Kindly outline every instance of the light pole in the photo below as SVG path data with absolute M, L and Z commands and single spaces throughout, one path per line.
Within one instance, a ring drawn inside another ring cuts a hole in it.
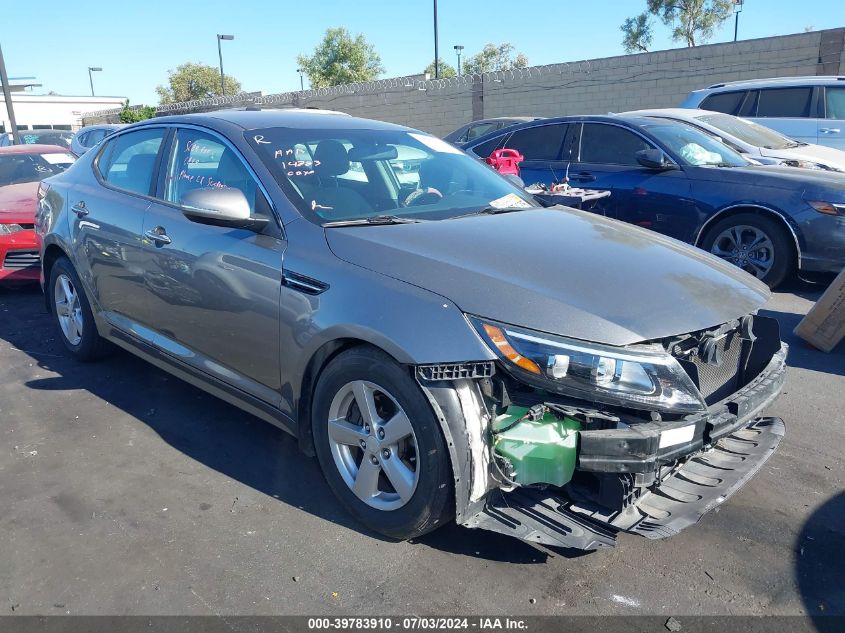
M 223 66 L 221 43 L 222 40 L 232 41 L 235 37 L 232 35 L 217 34 L 217 38 L 219 59 L 220 69 L 221 91 L 221 95 L 225 97 L 225 84 Z
M 457 55 L 457 75 L 461 77 L 461 57 L 462 51 L 465 47 L 462 45 L 454 45 L 454 49 Z
M 298 68 L 297 71 L 298 72 L 300 77 L 301 91 L 304 91 L 304 85 L 303 70 L 300 68 Z
M 744 0 L 733 0 L 733 4 L 735 5 L 735 27 L 734 42 L 736 42 L 738 37 L 738 29 L 739 15 L 742 11 L 744 3 Z
M 93 84 L 92 72 L 99 72 L 103 70 L 101 67 L 88 67 L 89 78 L 89 82 L 91 91 L 91 97 L 95 96 Z
M 439 51 L 438 32 L 437 0 L 433 0 L 433 9 L 434 31 L 434 61 L 435 79 L 440 79 Z
M 11 96 L 8 78 L 1 47 L 0 49 L 0 83 L 2 83 L 2 89 L 10 124 L 13 139 L 15 144 L 21 144 L 21 140 L 14 115 L 14 109 Z

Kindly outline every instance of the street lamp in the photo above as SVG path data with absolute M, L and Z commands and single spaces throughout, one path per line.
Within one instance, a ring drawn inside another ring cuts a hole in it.
M 226 40 L 229 41 L 234 39 L 234 36 L 232 35 L 217 34 L 217 38 L 219 59 L 220 69 L 221 91 L 221 95 L 225 97 L 225 86 L 223 66 L 221 43 L 222 40 Z
M 461 57 L 464 46 L 462 45 L 456 45 L 453 47 L 456 52 L 457 56 L 457 75 L 461 77 Z
M 303 70 L 300 68 L 298 68 L 297 71 L 298 72 L 300 77 L 301 91 L 304 91 L 304 85 Z
M 2 84 L 2 91 L 5 102 L 10 124 L 12 136 L 15 144 L 21 144 L 21 138 L 17 126 L 14 112 L 14 108 L 11 96 L 11 91 L 9 86 L 9 82 L 1 47 L 0 49 L 0 84 Z
M 101 67 L 88 67 L 89 78 L 89 82 L 91 91 L 91 97 L 95 96 L 94 89 L 93 85 L 92 72 L 99 72 L 103 70 Z
M 434 63 L 435 79 L 440 79 L 440 74 L 439 46 L 438 39 L 438 23 L 437 4 L 437 0 L 433 0 L 433 9 L 434 31 Z
M 735 27 L 734 42 L 736 42 L 738 37 L 738 29 L 739 15 L 742 11 L 744 3 L 744 0 L 732 0 L 735 7 L 734 11 L 735 15 Z

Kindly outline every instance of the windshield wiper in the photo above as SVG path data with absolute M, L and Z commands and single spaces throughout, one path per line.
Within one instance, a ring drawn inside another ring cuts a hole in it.
M 412 218 L 402 217 L 394 215 L 378 215 L 370 217 L 328 222 L 321 224 L 325 228 L 350 226 L 373 225 L 387 225 L 417 223 L 423 222 L 423 220 Z
M 479 215 L 494 215 L 528 210 L 534 207 L 509 206 L 507 207 L 495 207 L 489 206 L 476 211 L 455 217 L 463 217 Z

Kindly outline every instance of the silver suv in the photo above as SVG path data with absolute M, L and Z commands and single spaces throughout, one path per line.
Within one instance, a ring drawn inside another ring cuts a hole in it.
M 303 450 L 317 456 L 329 486 L 355 517 L 374 530 L 395 538 L 416 537 L 451 520 L 541 543 L 588 549 L 611 546 L 620 530 L 658 539 L 679 531 L 725 500 L 758 470 L 785 434 L 782 420 L 757 417 L 782 389 L 786 351 L 776 321 L 756 312 L 770 295 L 763 283 L 721 259 L 650 231 L 570 208 L 545 209 L 502 176 L 437 137 L 399 126 L 345 116 L 296 112 L 231 111 L 156 119 L 122 129 L 41 186 L 37 230 L 42 239 L 43 280 L 48 303 L 64 347 L 79 360 L 91 360 L 116 345 L 294 434 Z M 419 160 L 418 181 L 404 179 L 403 155 Z
M 715 84 L 703 89 L 691 92 L 682 104 L 682 108 L 697 108 L 730 114 L 746 118 L 776 130 L 789 137 L 800 141 L 845 150 L 845 76 L 808 76 L 741 81 Z

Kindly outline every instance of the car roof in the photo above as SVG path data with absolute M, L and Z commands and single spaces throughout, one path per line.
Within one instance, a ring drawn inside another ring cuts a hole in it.
M 645 116 L 622 114 L 609 114 L 607 115 L 574 115 L 539 119 L 519 124 L 485 134 L 461 146 L 467 148 L 475 146 L 497 137 L 531 127 L 563 123 L 588 122 L 617 123 L 621 122 L 636 125 L 655 124 L 654 119 Z
M 696 92 L 720 90 L 762 88 L 776 86 L 827 85 L 839 82 L 845 83 L 845 76 L 794 76 L 792 77 L 783 77 L 747 80 L 741 80 L 730 82 L 722 82 L 710 85 L 706 88 L 695 91 Z
M 3 147 L 0 147 L 0 154 L 18 154 L 37 153 L 41 154 L 48 153 L 69 153 L 69 148 L 55 145 L 43 144 L 20 144 Z
M 101 123 L 103 124 L 93 124 L 82 128 L 77 131 L 77 133 L 91 130 L 96 129 L 119 129 L 124 127 L 128 124 L 126 124 Z
M 193 123 L 213 128 L 222 128 L 227 124 L 236 126 L 246 130 L 277 127 L 299 128 L 392 130 L 413 131 L 413 129 L 398 125 L 375 120 L 354 117 L 341 113 L 334 113 L 327 111 L 313 111 L 305 109 L 241 110 L 227 109 L 205 113 L 174 115 L 150 119 L 137 125 L 164 123 Z
M 619 113 L 620 116 L 647 117 L 664 117 L 677 118 L 685 120 L 694 119 L 697 117 L 705 115 L 722 114 L 714 111 L 692 108 L 658 108 L 654 109 L 644 109 Z

